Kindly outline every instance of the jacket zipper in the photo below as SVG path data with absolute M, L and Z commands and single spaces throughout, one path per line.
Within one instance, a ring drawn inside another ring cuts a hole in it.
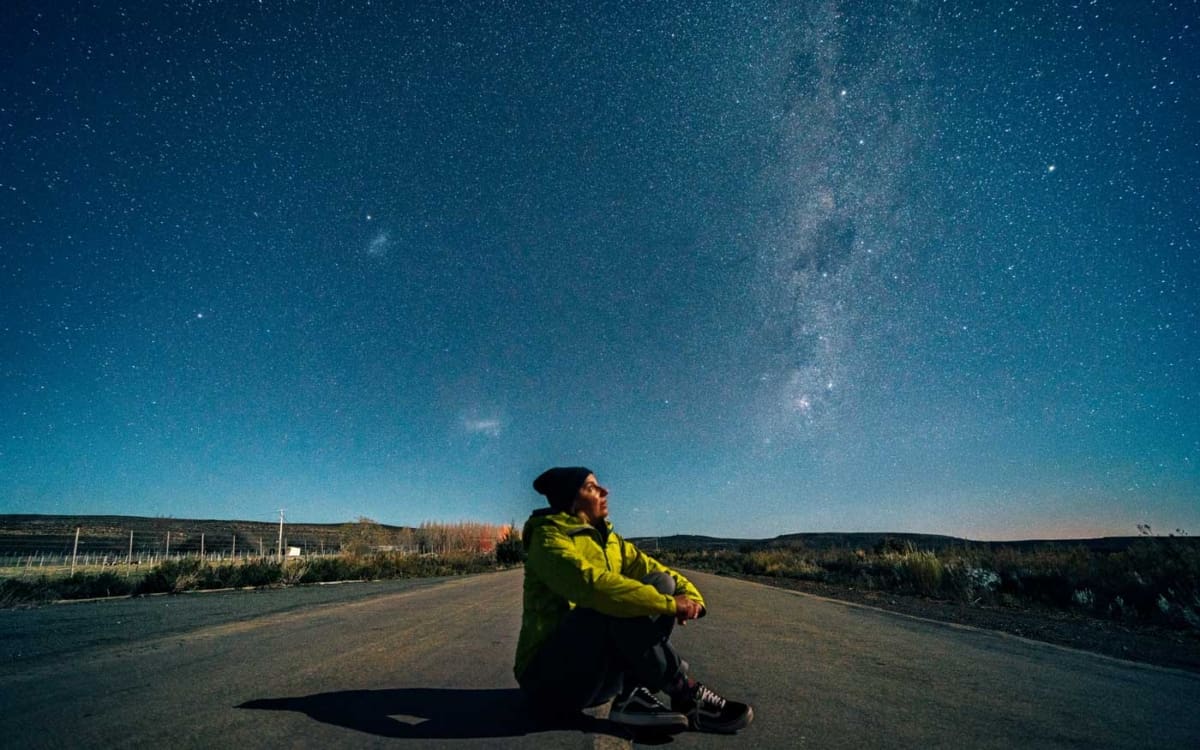
M 606 567 L 609 572 L 612 572 L 612 569 L 608 553 L 607 540 L 597 529 L 596 533 L 601 537 L 603 555 L 606 563 Z

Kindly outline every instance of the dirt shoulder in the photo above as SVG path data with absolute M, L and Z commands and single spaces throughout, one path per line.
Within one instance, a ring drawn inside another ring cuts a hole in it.
M 1046 608 L 975 607 L 964 604 L 887 592 L 855 589 L 808 581 L 761 576 L 740 575 L 734 577 L 767 585 L 875 607 L 881 609 L 933 620 L 1004 632 L 1023 637 L 1128 660 L 1200 673 L 1200 632 L 1172 630 L 1155 626 L 1102 620 Z

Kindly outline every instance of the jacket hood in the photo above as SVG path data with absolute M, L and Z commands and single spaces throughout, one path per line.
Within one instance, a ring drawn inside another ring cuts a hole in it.
M 534 531 L 539 528 L 549 525 L 558 526 L 565 534 L 572 535 L 596 529 L 576 516 L 553 508 L 543 508 L 533 512 L 524 524 L 521 538 L 524 548 L 528 552 Z M 612 531 L 612 523 L 605 518 L 604 538 Z

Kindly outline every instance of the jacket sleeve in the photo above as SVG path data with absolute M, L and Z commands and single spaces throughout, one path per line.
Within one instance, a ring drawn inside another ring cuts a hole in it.
M 675 606 L 673 597 L 660 593 L 652 586 L 618 572 L 595 567 L 579 554 L 572 539 L 553 526 L 543 526 L 535 531 L 528 550 L 526 565 L 528 571 L 532 572 L 554 593 L 579 606 L 594 609 L 604 614 L 621 617 L 674 614 Z
M 635 545 L 621 537 L 623 568 L 622 573 L 633 580 L 642 580 L 649 574 L 659 572 L 665 573 L 674 579 L 676 586 L 676 595 L 683 595 L 699 603 L 702 608 L 702 617 L 706 612 L 706 606 L 703 597 L 695 586 L 681 574 L 668 568 L 652 557 L 644 553 Z

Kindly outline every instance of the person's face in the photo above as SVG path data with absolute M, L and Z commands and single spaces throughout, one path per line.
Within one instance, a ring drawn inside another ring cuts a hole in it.
M 584 483 L 579 490 L 573 506 L 576 513 L 582 513 L 589 523 L 594 523 L 607 517 L 608 513 L 607 500 L 608 490 L 598 483 L 594 474 L 589 474 Z

